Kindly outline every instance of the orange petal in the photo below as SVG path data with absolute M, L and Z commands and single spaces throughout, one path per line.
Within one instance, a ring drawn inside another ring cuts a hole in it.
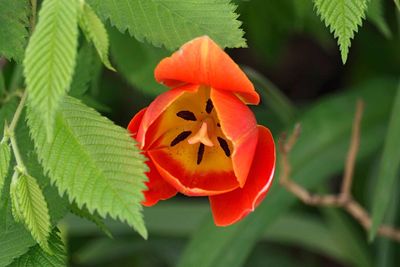
M 207 36 L 203 36 L 195 39 L 185 44 L 176 52 L 170 57 L 163 59 L 158 65 L 155 70 L 155 77 L 157 81 L 171 87 L 175 87 L 184 84 L 201 84 L 210 86 L 219 90 L 224 90 L 233 92 L 239 96 L 245 103 L 252 104 L 259 104 L 259 96 L 254 89 L 253 85 L 247 77 L 235 62 L 212 40 Z
M 209 197 L 215 224 L 219 226 L 226 226 L 234 223 L 245 217 L 249 213 L 253 211 L 258 206 L 265 196 L 272 183 L 275 166 L 275 161 L 276 157 L 275 152 L 275 147 L 272 135 L 268 129 L 262 126 L 258 126 L 259 134 L 259 140 L 256 151 L 254 160 L 248 178 L 244 187 L 227 193 Z
M 238 187 L 238 184 L 235 176 L 232 170 L 226 169 L 210 169 L 206 167 L 216 162 L 204 162 L 197 166 L 195 159 L 189 159 L 189 163 L 182 160 L 178 160 L 173 157 L 174 153 L 168 148 L 162 148 L 148 151 L 148 156 L 154 163 L 157 169 L 163 178 L 177 189 L 180 193 L 190 196 L 206 196 L 224 193 L 231 191 Z M 215 159 L 207 159 L 207 154 L 204 155 L 204 160 L 215 161 Z M 207 153 L 215 153 L 214 151 L 206 152 Z M 215 148 L 207 148 L 211 150 Z M 188 154 L 189 158 L 192 155 Z
M 149 128 L 172 103 L 186 92 L 189 91 L 196 91 L 199 86 L 195 85 L 187 85 L 189 86 L 184 86 L 177 88 L 172 89 L 160 95 L 150 104 L 145 113 L 136 138 L 140 144 L 142 149 L 146 148 L 147 142 L 146 138 L 149 134 L 148 133 Z
M 144 115 L 147 109 L 148 108 L 143 108 L 137 113 L 135 115 L 130 122 L 128 126 L 128 130 L 130 131 L 131 135 L 135 140 L 141 123 Z
M 150 170 L 150 171 L 146 174 L 150 181 L 146 182 L 147 190 L 143 192 L 146 200 L 141 203 L 145 206 L 152 206 L 156 204 L 160 200 L 165 200 L 170 198 L 176 195 L 177 190 L 165 181 L 160 175 L 154 165 L 151 161 L 147 161 L 146 163 Z
M 257 145 L 258 135 L 257 123 L 253 113 L 248 107 L 235 96 L 226 92 L 212 89 L 210 95 L 217 113 L 217 115 L 220 121 L 222 130 L 226 137 L 231 141 L 233 145 L 232 162 L 234 171 L 239 183 L 240 187 L 243 187 L 246 181 L 253 159 L 255 150 Z

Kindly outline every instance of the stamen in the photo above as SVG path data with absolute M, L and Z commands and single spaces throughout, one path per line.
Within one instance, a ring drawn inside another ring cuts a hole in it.
M 206 111 L 209 115 L 210 114 L 213 108 L 213 104 L 211 100 L 212 99 L 208 99 L 206 105 Z
M 193 145 L 194 144 L 199 143 L 203 143 L 203 144 L 211 147 L 214 145 L 210 138 L 209 139 L 208 126 L 206 122 L 203 122 L 201 127 L 198 132 L 188 139 L 188 143 Z
M 176 113 L 177 116 L 185 120 L 195 121 L 197 120 L 196 117 L 193 112 L 189 111 L 178 111 L 180 112 Z
M 231 154 L 227 141 L 223 138 L 219 137 L 217 137 L 219 143 L 221 147 L 225 153 L 225 154 L 228 158 Z
M 201 162 L 202 161 L 205 149 L 205 148 L 204 144 L 200 143 L 198 150 L 197 157 L 197 164 L 199 165 Z
M 190 131 L 184 131 L 182 132 L 175 137 L 172 141 L 170 145 L 173 146 L 177 145 L 179 143 L 187 138 L 192 132 Z

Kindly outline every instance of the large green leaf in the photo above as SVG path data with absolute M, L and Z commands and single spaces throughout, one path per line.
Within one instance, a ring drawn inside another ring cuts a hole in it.
M 42 250 L 40 246 L 38 245 L 32 247 L 24 254 L 18 258 L 13 261 L 8 267 L 35 267 L 39 266 L 44 267 L 61 267 L 66 266 L 66 252 L 58 230 L 54 230 L 50 236 L 49 241 L 49 245 L 53 253 L 51 255 Z
M 378 181 L 373 194 L 372 217 L 372 226 L 370 230 L 370 237 L 372 240 L 375 236 L 379 227 L 383 220 L 391 200 L 395 191 L 394 185 L 396 180 L 399 176 L 400 160 L 400 122 L 399 118 L 400 110 L 400 84 L 399 84 L 392 112 L 388 130 L 386 135 L 385 144 L 379 170 L 377 177 Z
M 67 96 L 61 103 L 60 110 L 56 115 L 55 133 L 53 138 L 47 143 L 45 134 L 42 130 L 43 125 L 39 115 L 31 110 L 28 116 L 28 121 L 34 141 L 37 153 L 45 170 L 58 187 L 60 194 L 67 192 L 71 202 L 75 200 L 79 207 L 85 205 L 92 214 L 96 209 L 103 218 L 108 214 L 113 218 L 125 221 L 143 236 L 147 236 L 141 212 L 142 208 L 140 204 L 143 198 L 142 192 L 145 188 L 144 182 L 146 178 L 144 174 L 147 168 L 144 162 L 145 158 L 141 155 L 134 140 L 130 138 L 126 130 L 116 126 L 110 121 L 102 116 L 94 110 L 84 105 L 79 101 Z
M 140 42 L 126 34 L 123 34 L 114 29 L 110 30 L 111 50 L 112 56 L 118 70 L 127 81 L 136 88 L 142 91 L 155 96 L 166 91 L 166 87 L 156 82 L 154 76 L 154 69 L 161 59 L 168 56 L 169 52 L 161 48 L 156 48 L 149 44 Z
M 22 255 L 28 251 L 30 247 L 36 244 L 36 243 L 22 225 L 14 223 L 6 229 L 0 231 L 0 266 L 6 266 L 12 262 L 14 258 L 18 257 Z
M 16 220 L 23 222 L 26 227 L 31 233 L 33 237 L 43 249 L 50 253 L 50 251 L 47 240 L 50 234 L 50 218 L 47 204 L 44 195 L 35 178 L 32 177 L 26 174 L 21 174 L 16 181 L 13 176 L 10 188 L 10 192 L 14 213 Z
M 362 19 L 364 19 L 367 8 L 367 4 L 368 0 L 314 0 L 314 2 L 317 12 L 325 23 L 326 27 L 330 27 L 331 33 L 333 31 L 334 37 L 338 39 L 338 44 L 340 48 L 343 64 L 345 64 L 347 60 L 349 50 L 351 43 L 351 39 L 354 38 L 354 33 L 357 32 L 358 28 L 362 23 Z
M 22 61 L 25 46 L 27 41 L 28 33 L 27 29 L 28 23 L 28 13 L 29 15 L 28 1 L 12 0 L 0 0 L 0 56 L 4 56 L 9 59 L 14 59 L 18 61 Z
M 208 35 L 223 47 L 243 47 L 247 45 L 243 37 L 244 32 L 240 28 L 241 22 L 237 20 L 238 15 L 234 12 L 237 7 L 228 0 L 196 0 L 188 1 L 166 0 L 88 0 L 91 5 L 103 19 L 110 19 L 112 25 L 116 26 L 123 34 L 127 29 L 131 36 L 134 36 L 141 41 L 145 39 L 157 46 L 163 45 L 168 49 L 172 50 L 178 48 L 184 43 L 196 37 L 204 35 Z
M 26 54 L 24 62 L 26 82 L 29 95 L 29 103 L 31 107 L 39 113 L 43 122 L 43 126 L 50 138 L 53 132 L 54 119 L 62 98 L 68 90 L 72 79 L 75 61 L 77 47 L 78 27 L 78 1 L 74 0 L 67 1 L 61 0 L 45 0 L 42 5 L 39 15 L 39 21 L 26 50 Z
M 104 65 L 109 69 L 114 71 L 116 70 L 112 67 L 108 57 L 109 51 L 109 41 L 107 32 L 103 24 L 96 14 L 89 5 L 83 4 L 80 16 L 79 23 L 81 28 L 85 34 L 88 40 L 92 42 L 96 49 Z
M 356 99 L 360 97 L 366 102 L 366 108 L 363 120 L 361 145 L 358 160 L 362 159 L 376 151 L 380 144 L 379 140 L 384 130 L 392 99 L 395 92 L 396 83 L 392 80 L 373 80 L 361 85 L 355 90 L 348 91 L 344 94 L 322 100 L 303 115 L 300 121 L 302 125 L 302 134 L 290 156 L 292 167 L 292 178 L 307 188 L 312 188 L 326 181 L 332 175 L 342 170 L 348 147 L 350 134 Z M 271 190 L 261 205 L 257 208 L 255 212 L 242 221 L 228 228 L 218 228 L 207 223 L 196 232 L 188 246 L 180 262 L 180 266 L 228 266 L 232 267 L 241 266 L 244 262 L 263 231 L 287 211 L 290 206 L 296 203 L 297 199 L 283 188 L 278 187 L 276 178 Z M 385 89 L 385 94 L 381 93 L 379 89 Z M 275 176 L 279 177 L 279 167 Z
M 370 251 L 369 250 L 364 238 L 352 223 L 353 223 L 352 219 L 348 218 L 343 215 L 343 211 L 336 209 L 330 209 L 320 208 L 323 210 L 321 211 L 325 216 L 329 231 L 335 243 L 339 247 L 340 247 L 347 261 L 351 266 L 364 267 L 370 267 L 374 266 Z

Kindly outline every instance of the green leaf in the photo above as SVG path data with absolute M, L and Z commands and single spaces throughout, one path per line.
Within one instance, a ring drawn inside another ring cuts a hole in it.
M 36 179 L 26 174 L 22 174 L 16 179 L 13 178 L 10 188 L 10 194 L 12 201 L 14 211 L 15 209 L 14 217 L 21 221 L 31 233 L 33 237 L 46 252 L 51 253 L 47 240 L 50 234 L 50 217 L 46 201 L 42 191 L 37 183 Z
M 357 159 L 361 160 L 375 153 L 380 145 L 380 137 L 384 131 L 386 124 L 385 120 L 391 110 L 388 104 L 394 96 L 396 84 L 394 80 L 370 80 L 351 90 L 346 90 L 346 93 L 335 96 L 330 96 L 319 102 L 303 114 L 300 121 L 302 125 L 302 134 L 290 155 L 292 166 L 292 178 L 308 189 L 314 188 L 318 185 L 325 182 L 335 174 L 343 169 L 351 133 L 352 119 L 350 114 L 354 114 L 356 99 L 361 98 L 365 101 L 367 107 L 364 113 L 361 134 L 361 146 Z M 241 222 L 227 228 L 211 227 L 209 222 L 200 227 L 193 237 L 182 257 L 179 266 L 226 266 L 235 267 L 243 265 L 252 248 L 264 231 L 298 201 L 292 194 L 279 187 L 276 177 L 274 183 L 263 203 L 251 214 Z M 385 88 L 385 94 L 382 94 L 379 88 Z M 279 178 L 279 167 L 275 176 Z
M 395 4 L 397 8 L 398 12 L 400 12 L 400 0 L 394 0 Z
M 49 179 L 43 174 L 43 170 L 40 165 L 34 152 L 34 147 L 29 135 L 29 131 L 24 120 L 25 116 L 25 112 L 23 112 L 19 121 L 16 131 L 16 138 L 20 149 L 21 155 L 28 171 L 32 176 L 36 178 L 39 184 L 43 190 L 50 214 L 51 220 L 53 227 L 67 212 L 67 200 L 60 198 L 57 189 L 49 184 Z M 37 245 L 31 234 L 26 229 L 22 224 L 15 222 L 11 212 L 12 207 L 9 194 L 2 194 L 0 202 L 0 266 L 6 266 L 11 263 L 14 259 L 19 257 L 28 251 L 30 247 Z M 6 104 L 0 111 L 0 116 L 4 110 L 11 110 L 10 118 L 18 103 L 15 98 Z M 11 171 L 6 180 L 5 188 L 4 192 L 10 192 Z M 10 113 L 8 111 L 4 113 Z
M 77 25 L 78 15 L 78 2 L 75 0 L 66 1 L 62 0 L 44 0 L 39 15 L 39 21 L 26 50 L 26 56 L 24 62 L 24 67 L 30 106 L 40 114 L 49 138 L 52 136 L 54 124 L 54 118 L 59 106 L 61 100 L 68 90 L 72 79 L 76 55 L 78 31 Z
M 156 66 L 161 60 L 163 58 L 168 56 L 169 52 L 161 48 L 157 48 L 149 44 L 140 42 L 126 34 L 121 33 L 115 29 L 110 29 L 111 51 L 113 59 L 120 74 L 132 85 L 136 88 L 142 91 L 155 96 L 165 91 L 166 87 L 156 82 L 154 76 L 154 70 Z
M 387 134 L 386 135 L 384 148 L 379 170 L 377 177 L 378 181 L 373 194 L 372 217 L 372 225 L 369 234 L 370 240 L 374 240 L 378 229 L 383 220 L 395 189 L 394 186 L 396 180 L 399 176 L 400 160 L 400 121 L 398 117 L 400 113 L 400 82 L 399 84 L 397 94 L 394 102 L 390 121 Z
M 147 236 L 146 230 L 141 213 L 142 208 L 140 203 L 143 199 L 142 192 L 145 188 L 144 182 L 146 178 L 144 172 L 148 170 L 144 163 L 145 159 L 141 154 L 134 141 L 128 134 L 126 130 L 116 126 L 110 121 L 102 116 L 94 110 L 84 105 L 79 101 L 67 96 L 61 103 L 60 110 L 56 115 L 55 134 L 50 142 L 46 142 L 46 136 L 42 131 L 43 125 L 39 115 L 32 110 L 28 111 L 28 120 L 37 153 L 45 170 L 49 173 L 50 178 L 58 187 L 60 194 L 67 192 L 71 202 L 75 200 L 80 208 L 85 204 L 91 213 L 97 210 L 103 218 L 108 214 L 113 218 L 125 221 L 143 236 Z
M 0 142 L 0 198 L 2 193 L 6 177 L 8 173 L 10 162 L 11 154 L 9 144 L 4 140 Z
M 21 212 L 21 208 L 20 208 L 17 194 L 17 190 L 16 183 L 14 182 L 15 183 L 11 183 L 10 188 L 10 194 L 9 192 L 11 202 L 12 214 L 15 221 L 19 223 L 23 223 L 23 216 Z M 12 180 L 13 181 L 17 181 L 18 177 L 18 172 L 14 172 Z
M 372 257 L 365 240 L 364 236 L 359 234 L 360 233 L 352 223 L 352 219 L 347 218 L 342 215 L 343 211 L 335 209 L 331 209 L 321 208 L 321 212 L 325 215 L 327 225 L 333 239 L 339 248 L 340 247 L 347 261 L 351 266 L 364 267 L 370 267 L 374 266 Z
M 22 61 L 28 35 L 27 26 L 28 28 L 28 13 L 29 15 L 28 1 L 20 1 L 15 0 L 11 1 L 7 0 L 0 0 L 0 55 L 4 56 L 9 59 L 14 59 L 17 61 Z
M 77 203 L 72 203 L 70 207 L 70 211 L 74 214 L 80 217 L 88 220 L 92 222 L 104 233 L 109 237 L 112 238 L 112 235 L 110 230 L 103 220 L 97 213 L 91 214 L 85 206 L 81 208 L 80 208 L 75 204 Z
M 109 42 L 107 32 L 103 24 L 91 7 L 85 3 L 82 8 L 79 21 L 80 26 L 87 38 L 89 40 L 93 43 L 104 65 L 110 70 L 115 71 L 111 64 L 109 60 Z
M 12 262 L 15 257 L 22 255 L 27 252 L 30 247 L 36 244 L 36 243 L 32 238 L 30 234 L 26 231 L 22 225 L 18 224 L 13 224 L 2 231 L 0 231 L 0 266 L 7 266 Z
M 78 54 L 76 67 L 71 85 L 71 88 L 69 94 L 75 97 L 80 97 L 88 91 L 90 83 L 92 80 L 95 72 L 94 67 L 98 62 L 96 61 L 97 59 L 93 47 L 86 42 L 80 49 Z
M 368 0 L 314 0 L 314 4 L 317 10 L 317 12 L 325 23 L 326 27 L 330 27 L 330 30 L 338 40 L 338 44 L 340 48 L 343 64 L 345 64 L 347 60 L 349 49 L 351 45 L 351 39 L 354 38 L 354 34 L 362 24 L 362 19 L 364 19 L 367 8 L 367 4 Z
M 370 0 L 368 7 L 367 16 L 369 20 L 373 23 L 386 38 L 391 38 L 392 34 L 390 29 L 385 19 L 383 9 L 383 1 L 381 0 Z
M 49 238 L 49 245 L 53 253 L 51 256 L 47 253 L 38 245 L 32 247 L 24 254 L 18 258 L 13 261 L 8 267 L 35 267 L 39 266 L 46 267 L 61 267 L 66 266 L 66 252 L 58 230 L 54 230 L 51 234 Z
M 249 78 L 254 84 L 260 94 L 265 105 L 269 107 L 273 110 L 274 114 L 276 114 L 284 125 L 288 125 L 293 122 L 296 117 L 297 112 L 296 108 L 292 102 L 270 81 L 255 70 L 244 65 L 243 69 L 246 74 Z
M 156 46 L 164 45 L 167 49 L 172 50 L 178 48 L 184 43 L 196 37 L 204 35 L 208 35 L 222 47 L 245 47 L 246 43 L 243 37 L 244 32 L 240 28 L 241 22 L 237 20 L 238 15 L 235 12 L 236 6 L 228 0 L 197 0 L 187 1 L 165 0 L 161 1 L 157 0 L 119 0 L 117 5 L 114 0 L 88 0 L 89 3 L 104 20 L 110 19 L 111 24 L 116 26 L 123 34 L 127 29 L 131 36 L 135 36 L 140 41 L 145 39 Z

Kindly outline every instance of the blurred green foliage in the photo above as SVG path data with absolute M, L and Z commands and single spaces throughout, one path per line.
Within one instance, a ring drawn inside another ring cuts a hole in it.
M 354 39 L 347 64 L 343 66 L 335 41 L 313 10 L 312 1 L 269 1 L 254 0 L 250 1 L 237 1 L 249 48 L 237 50 L 228 50 L 236 61 L 241 64 L 262 96 L 262 105 L 254 108 L 259 122 L 271 128 L 277 139 L 283 130 L 291 131 L 295 121 L 302 124 L 302 135 L 291 156 L 294 179 L 311 190 L 323 185 L 329 185 L 329 191 L 335 191 L 340 180 L 336 178 L 343 170 L 345 155 L 349 144 L 351 125 L 357 99 L 363 99 L 366 105 L 362 126 L 361 150 L 358 156 L 354 192 L 356 197 L 369 208 L 371 191 L 366 180 L 375 183 L 379 176 L 371 175 L 373 162 L 379 162 L 398 81 L 400 65 L 398 13 L 394 12 L 393 3 L 389 1 L 373 1 L 374 8 L 381 4 L 381 11 L 368 10 L 368 17 Z M 69 235 L 70 263 L 75 266 L 179 266 L 374 266 L 395 266 L 400 259 L 396 253 L 400 248 L 397 243 L 379 238 L 375 243 L 369 243 L 365 232 L 353 219 L 339 210 L 310 209 L 301 204 L 291 195 L 281 188 L 275 180 L 272 190 L 259 208 L 242 222 L 227 228 L 218 228 L 213 225 L 206 199 L 189 199 L 180 197 L 145 210 L 145 217 L 150 235 L 149 241 L 143 242 L 126 226 L 111 221 L 107 223 L 115 239 L 108 239 L 92 224 L 70 216 L 64 222 L 65 230 Z M 111 27 L 109 30 L 112 60 L 119 73 L 104 72 L 101 78 L 99 94 L 90 93 L 100 102 L 106 103 L 112 111 L 109 115 L 124 126 L 136 111 L 145 106 L 159 93 L 166 89 L 154 82 L 152 70 L 159 60 L 169 54 L 164 50 L 137 41 Z M 399 213 L 392 207 L 389 223 L 398 223 Z M 392 204 L 396 192 L 389 195 Z M 380 19 L 377 14 L 384 14 Z
M 369 0 L 366 16 L 352 42 L 346 65 L 342 63 L 340 52 L 333 36 L 316 13 L 313 0 L 237 0 L 239 18 L 242 24 L 248 48 L 232 49 L 227 50 L 253 82 L 262 99 L 261 105 L 253 108 L 259 123 L 270 127 L 277 141 L 282 131 L 291 132 L 296 121 L 302 124 L 301 136 L 289 157 L 293 168 L 293 179 L 312 191 L 320 190 L 334 192 L 338 191 L 351 133 L 351 129 L 357 98 L 365 102 L 361 133 L 361 145 L 354 177 L 353 196 L 372 214 L 376 228 L 381 222 L 400 226 L 398 154 L 400 53 L 400 12 L 392 0 Z M 261 205 L 244 220 L 230 227 L 218 228 L 213 224 L 206 198 L 193 199 L 180 196 L 143 211 L 150 239 L 145 241 L 126 225 L 109 219 L 105 221 L 82 210 L 71 211 L 91 221 L 69 214 L 57 225 L 66 244 L 69 266 L 179 266 L 183 267 L 294 266 L 366 266 L 396 267 L 400 261 L 400 244 L 378 236 L 374 241 L 368 241 L 368 234 L 356 221 L 341 210 L 330 208 L 311 208 L 304 205 L 279 185 L 275 178 L 272 188 Z M 125 128 L 135 112 L 148 105 L 158 95 L 167 89 L 154 81 L 153 71 L 159 60 L 171 53 L 164 48 L 141 42 L 131 37 L 135 18 L 123 18 L 131 24 L 124 34 L 112 25 L 123 22 L 108 20 L 106 26 L 109 38 L 111 63 L 117 72 L 104 69 L 93 47 L 82 38 L 70 93 Z M 11 214 L 0 218 L 0 266 L 10 264 L 15 257 L 37 253 L 34 241 L 22 227 L 9 226 Z M 51 214 L 53 225 L 71 209 L 65 198 L 60 198 L 40 169 L 26 125 L 20 125 L 17 132 L 28 167 L 44 190 L 51 211 L 53 206 L 57 206 L 57 214 Z M 4 100 L 4 88 L 17 89 L 21 86 L 21 66 L 9 62 L 0 73 L 0 101 Z M 17 104 L 15 96 L 11 96 L 12 100 L 1 106 L 0 116 L 10 120 Z M 216 34 L 223 42 L 238 46 L 241 36 L 238 30 L 235 42 L 220 33 Z M 162 36 L 172 49 L 178 41 L 170 36 Z M 0 211 L 8 211 L 8 199 L 1 198 Z M 21 59 L 21 51 L 6 56 Z M 98 5 L 96 10 L 104 10 L 99 1 L 90 0 Z M 18 43 L 19 51 L 26 43 L 21 38 Z M 16 241 L 24 244 L 25 248 L 14 246 Z M 0 120 L 0 137 L 4 126 Z M 157 35 L 152 42 L 158 44 Z M 19 31 L 25 35 L 23 26 Z M 0 6 L 6 2 L 0 0 Z M 278 166 L 276 178 L 280 171 Z

